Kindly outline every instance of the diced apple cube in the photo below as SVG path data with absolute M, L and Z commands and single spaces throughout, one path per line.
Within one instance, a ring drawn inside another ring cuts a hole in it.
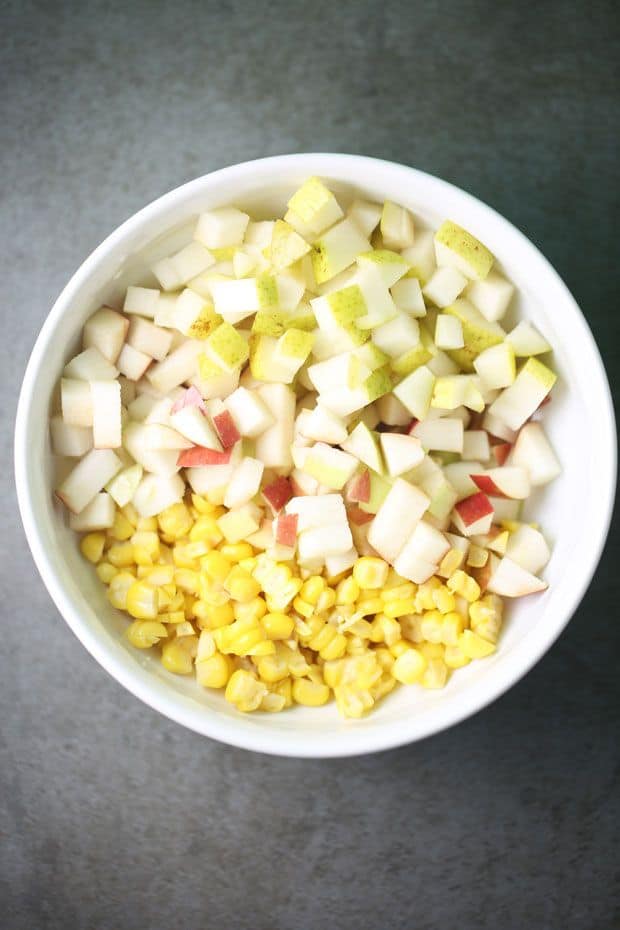
M 89 318 L 84 326 L 83 333 L 83 348 L 87 349 L 92 347 L 96 348 L 107 361 L 114 365 L 117 360 L 124 342 L 129 323 L 126 317 L 111 308 L 103 307 Z
M 98 349 L 93 346 L 86 349 L 70 361 L 65 367 L 63 373 L 63 378 L 87 381 L 96 380 L 115 380 L 119 374 L 118 369 L 105 358 Z
M 91 381 L 90 383 L 93 417 L 93 443 L 95 448 L 116 448 L 121 446 L 121 408 L 120 385 L 117 381 Z
M 153 319 L 157 309 L 160 291 L 156 289 L 133 286 L 128 286 L 123 308 L 125 313 L 130 314 L 135 314 Z
M 224 505 L 229 508 L 236 508 L 250 501 L 259 491 L 264 469 L 263 463 L 256 459 L 246 456 L 235 469 L 228 486 L 224 500 Z
M 143 477 L 132 498 L 132 503 L 142 518 L 156 516 L 170 506 L 182 500 L 185 490 L 185 483 L 179 474 L 167 475 L 151 474 Z
M 92 398 L 89 382 L 67 378 L 61 378 L 61 407 L 63 420 L 67 425 L 78 427 L 91 427 L 93 422 Z
M 532 486 L 537 487 L 548 483 L 560 474 L 561 468 L 557 458 L 540 424 L 532 422 L 524 425 L 519 433 L 510 457 L 511 464 L 523 467 L 527 469 Z
M 230 412 L 237 428 L 242 436 L 257 437 L 273 424 L 274 418 L 264 402 L 256 391 L 251 391 L 244 387 L 239 387 L 226 398 L 225 405 Z
M 93 449 L 83 457 L 64 480 L 56 492 L 57 497 L 75 514 L 79 514 L 104 487 L 109 480 L 122 468 L 122 463 L 119 457 L 110 449 Z
M 132 381 L 139 381 L 153 361 L 152 357 L 133 348 L 132 346 L 125 344 L 122 349 L 118 358 L 117 363 L 120 372 L 127 378 Z
M 416 487 L 401 478 L 397 478 L 378 511 L 368 533 L 368 542 L 386 561 L 393 562 L 402 550 L 430 502 L 428 497 Z
M 221 207 L 202 213 L 199 217 L 194 234 L 194 239 L 203 244 L 208 249 L 219 249 L 239 245 L 243 242 L 244 237 L 249 221 L 249 215 L 233 207 Z
M 55 455 L 67 457 L 81 457 L 93 447 L 93 434 L 90 428 L 70 424 L 60 416 L 53 416 L 50 421 L 50 427 L 53 451 Z
M 115 505 L 111 496 L 105 492 L 99 492 L 79 514 L 71 513 L 69 517 L 69 527 L 76 532 L 92 532 L 107 529 L 113 526 L 115 515 Z
M 390 433 L 381 433 L 380 439 L 383 456 L 389 475 L 395 477 L 409 471 L 421 462 L 424 457 L 424 451 L 418 438 L 406 434 Z
M 136 490 L 143 476 L 143 470 L 142 466 L 136 463 L 123 469 L 105 485 L 105 489 L 119 507 L 123 507 L 131 501 Z
M 312 447 L 305 459 L 304 470 L 309 474 L 315 477 L 320 483 L 336 490 L 342 489 L 359 465 L 358 460 L 350 454 L 331 447 L 325 443 L 319 442 Z

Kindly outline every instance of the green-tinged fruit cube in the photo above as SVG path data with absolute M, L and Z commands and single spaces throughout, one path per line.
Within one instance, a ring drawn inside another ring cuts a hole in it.
M 311 246 L 287 223 L 283 220 L 277 220 L 274 225 L 269 256 L 272 264 L 278 271 L 288 267 L 301 258 L 311 250 Z
M 317 234 L 338 220 L 343 214 L 334 195 L 323 183 L 318 177 L 311 177 L 306 180 L 299 190 L 295 192 L 288 202 L 289 209 L 301 220 L 303 224 L 314 229 Z
M 452 350 L 448 353 L 463 371 L 474 371 L 473 362 L 477 355 L 486 349 L 498 344 L 504 340 L 506 334 L 498 323 L 489 321 L 470 303 L 463 299 L 458 299 L 451 305 L 443 309 L 444 314 L 451 315 L 459 319 L 462 325 L 464 348 Z
M 206 353 L 208 357 L 226 371 L 231 372 L 245 363 L 249 356 L 249 349 L 246 341 L 230 323 L 224 322 L 211 333 L 206 343 Z
M 206 339 L 223 321 L 222 317 L 216 313 L 212 305 L 208 305 L 202 310 L 198 316 L 189 327 L 187 334 L 190 338 L 201 340 Z
M 493 266 L 494 256 L 479 240 L 466 230 L 450 220 L 446 220 L 435 234 L 435 246 L 438 265 L 450 265 L 457 268 L 469 278 L 477 280 L 484 280 Z
M 263 273 L 256 278 L 256 288 L 259 305 L 261 309 L 268 308 L 277 307 L 279 303 L 279 298 L 276 278 L 274 275 Z
M 311 352 L 314 341 L 314 334 L 295 328 L 290 328 L 279 338 L 278 343 L 277 354 L 299 360 L 305 361 Z
M 372 372 L 368 379 L 363 383 L 368 396 L 368 402 L 371 403 L 380 397 L 392 390 L 393 383 L 391 374 L 388 366 L 378 369 Z
M 283 311 L 274 309 L 270 310 L 264 309 L 257 312 L 254 318 L 252 326 L 252 332 L 261 335 L 269 335 L 275 337 L 279 337 L 285 331 L 287 316 Z

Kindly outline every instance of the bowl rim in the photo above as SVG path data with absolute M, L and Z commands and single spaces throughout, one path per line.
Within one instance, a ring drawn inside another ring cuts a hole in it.
M 536 246 L 507 219 L 478 198 L 451 183 L 426 172 L 388 160 L 359 155 L 320 152 L 279 155 L 239 163 L 210 172 L 177 187 L 144 206 L 115 229 L 85 259 L 57 297 L 40 330 L 26 367 L 17 407 L 14 443 L 15 478 L 19 508 L 27 540 L 36 566 L 57 609 L 82 644 L 111 676 L 147 705 L 197 733 L 237 747 L 282 756 L 318 758 L 343 757 L 386 750 L 422 739 L 456 724 L 492 703 L 524 676 L 541 659 L 566 626 L 582 600 L 598 566 L 609 531 L 615 498 L 617 463 L 617 446 L 613 402 L 604 366 L 589 325 L 563 280 Z M 605 497 L 589 559 L 572 592 L 570 606 L 531 645 L 530 651 L 516 650 L 512 662 L 502 667 L 502 676 L 489 674 L 485 687 L 470 687 L 458 702 L 439 703 L 425 722 L 416 717 L 350 731 L 354 737 L 323 742 L 301 737 L 295 731 L 279 732 L 258 726 L 250 728 L 206 708 L 199 717 L 180 695 L 157 690 L 155 677 L 146 669 L 143 675 L 125 668 L 101 639 L 87 627 L 56 574 L 43 543 L 25 474 L 31 413 L 38 401 L 36 393 L 37 374 L 44 362 L 45 351 L 71 301 L 108 252 L 182 198 L 211 186 L 215 190 L 220 181 L 255 172 L 258 179 L 277 176 L 278 169 L 295 165 L 301 173 L 327 175 L 331 170 L 346 178 L 346 167 L 355 165 L 360 168 L 399 171 L 452 196 L 458 195 L 464 204 L 475 205 L 478 212 L 505 226 L 509 234 L 534 256 L 570 306 L 594 364 L 593 380 L 598 382 L 597 394 L 603 407 L 608 455 L 601 465 L 607 469 L 599 491 Z

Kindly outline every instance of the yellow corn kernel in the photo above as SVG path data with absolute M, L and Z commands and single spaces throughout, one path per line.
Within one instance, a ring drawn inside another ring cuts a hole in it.
M 131 523 L 134 528 L 137 527 L 140 517 L 137 511 L 132 503 L 128 503 L 123 507 L 121 509 L 123 516 Z
M 162 586 L 156 587 L 158 608 L 158 613 L 169 610 L 170 607 L 176 594 L 176 590 L 174 585 L 170 586 Z M 145 579 L 138 574 L 139 581 L 147 581 Z M 175 589 L 175 593 L 171 593 L 171 589 Z M 151 582 L 145 582 L 149 584 Z
M 444 687 L 448 678 L 448 669 L 442 658 L 433 658 L 428 661 L 427 667 L 420 680 L 421 685 L 428 689 L 440 689 Z
M 192 505 L 199 514 L 212 514 L 217 507 L 208 501 L 203 497 L 197 494 L 192 494 L 191 497 Z
M 157 533 L 158 528 L 158 524 L 157 517 L 153 516 L 154 517 L 140 517 L 136 525 L 136 530 L 140 532 L 153 532 Z
M 147 564 L 138 564 L 136 570 L 136 576 L 140 579 L 144 579 L 147 575 L 150 570 L 153 566 L 151 562 Z
M 190 594 L 183 591 L 184 595 L 183 609 L 185 613 L 187 619 L 194 619 L 195 616 L 194 611 L 194 604 L 196 603 L 197 599 Z
M 393 690 L 397 683 L 393 676 L 389 673 L 384 673 L 376 683 L 370 690 L 370 693 L 375 703 L 391 691 Z
M 390 650 L 390 649 L 383 646 L 379 646 L 374 650 L 374 654 L 379 665 L 384 672 L 390 671 L 394 663 L 395 659 Z
M 160 551 L 160 541 L 156 532 L 144 530 L 137 530 L 132 536 L 130 540 L 133 547 L 134 561 L 139 565 L 151 565 L 159 559 Z
M 239 542 L 237 543 L 225 543 L 220 548 L 220 552 L 232 562 L 239 562 L 244 559 L 253 557 L 254 553 L 253 547 L 248 542 Z
M 118 569 L 109 562 L 100 562 L 96 568 L 97 575 L 104 584 L 109 584 L 118 573 Z
M 200 580 L 200 576 L 198 572 L 194 570 L 186 568 L 177 568 L 174 573 L 174 581 L 178 588 L 188 593 L 197 595 L 199 591 Z
M 389 567 L 388 563 L 378 557 L 364 556 L 359 558 L 353 567 L 353 578 L 361 589 L 371 590 L 380 589 L 384 586 L 388 575 Z
M 373 631 L 373 627 L 372 623 L 362 618 L 353 623 L 347 625 L 346 630 L 347 633 L 353 636 L 363 639 L 371 640 Z
M 188 508 L 183 502 L 178 502 L 168 507 L 158 515 L 157 520 L 161 532 L 173 540 L 182 538 L 188 535 L 192 527 L 193 523 L 192 517 Z
M 399 622 L 394 618 L 390 618 L 385 614 L 381 613 L 376 615 L 370 626 L 371 630 L 370 638 L 372 642 L 379 643 L 385 643 L 389 647 L 400 640 L 402 634 Z
M 303 584 L 300 590 L 300 597 L 303 601 L 312 606 L 316 605 L 320 596 L 326 587 L 326 583 L 323 577 L 316 575 L 312 575 Z
M 188 675 L 192 673 L 194 668 L 194 664 L 191 655 L 182 642 L 176 640 L 172 640 L 164 643 L 162 647 L 161 658 L 162 663 L 166 669 L 172 673 L 180 675 Z
M 296 612 L 303 617 L 310 618 L 314 613 L 314 606 L 301 598 L 303 597 L 299 596 L 293 600 L 293 607 Z
M 384 588 L 381 592 L 381 597 L 385 604 L 386 603 L 398 600 L 407 599 L 415 597 L 416 591 L 416 586 L 410 582 L 405 582 L 389 588 Z
M 423 639 L 431 643 L 442 643 L 443 623 L 444 616 L 438 610 L 426 611 L 421 622 L 421 631 Z
M 316 707 L 321 706 L 327 703 L 330 697 L 330 689 L 327 685 L 312 681 L 305 678 L 298 678 L 293 682 L 292 689 L 292 693 L 294 701 L 299 704 L 310 707 Z
M 208 583 L 204 576 L 200 576 L 199 593 L 200 599 L 210 606 L 215 607 L 223 606 L 228 603 L 230 599 L 228 593 L 217 585 Z
M 316 608 L 317 612 L 321 613 L 331 609 L 336 604 L 336 593 L 332 588 L 326 587 L 324 591 L 322 591 L 316 603 Z
M 201 569 L 207 573 L 213 580 L 223 584 L 232 569 L 232 561 L 229 559 L 218 550 L 212 550 L 201 559 Z
M 464 654 L 471 659 L 478 659 L 486 657 L 490 655 L 494 652 L 496 647 L 494 643 L 490 642 L 471 630 L 466 630 L 459 636 L 458 645 Z
M 263 696 L 260 706 L 260 711 L 275 713 L 282 711 L 286 705 L 286 700 L 285 696 L 274 692 L 269 692 Z
M 128 589 L 126 595 L 126 609 L 131 615 L 137 619 L 145 620 L 156 619 L 158 612 L 158 592 L 156 588 L 143 581 L 136 581 Z
M 420 680 L 426 669 L 428 664 L 426 659 L 423 654 L 413 647 L 411 647 L 398 656 L 395 660 L 391 669 L 392 676 L 398 681 L 404 684 L 412 684 Z
M 415 606 L 415 598 L 411 597 L 412 598 L 407 598 L 390 601 L 383 606 L 383 613 L 390 618 L 397 618 L 414 612 Z
M 394 658 L 397 658 L 406 651 L 411 648 L 411 644 L 406 641 L 401 639 L 394 643 L 392 646 L 388 647 L 390 652 Z
M 287 664 L 289 672 L 293 678 L 303 677 L 308 674 L 309 666 L 303 654 L 297 648 L 293 648 L 281 641 L 276 643 L 277 653 L 283 657 Z
M 445 647 L 440 643 L 433 643 L 425 641 L 416 646 L 428 660 L 436 658 L 444 659 Z
M 268 639 L 275 640 L 284 640 L 290 638 L 293 632 L 295 626 L 294 619 L 288 615 L 283 613 L 266 613 L 262 618 L 261 623 L 266 635 Z
M 463 562 L 464 556 L 464 552 L 456 548 L 451 548 L 446 554 L 441 561 L 437 571 L 437 575 L 446 578 L 450 577 L 455 571 L 459 569 Z
M 273 683 L 269 689 L 271 693 L 275 694 L 281 697 L 284 701 L 283 708 L 291 707 L 293 702 L 292 693 L 292 680 L 288 677 L 280 681 Z
M 220 689 L 225 687 L 233 672 L 233 665 L 230 658 L 216 651 L 213 655 L 205 659 L 197 659 L 196 664 L 196 677 L 199 684 L 204 687 Z
M 126 631 L 126 636 L 134 647 L 141 649 L 147 649 L 166 637 L 167 633 L 166 627 L 159 621 L 136 621 L 130 624 Z
M 134 556 L 133 547 L 130 542 L 122 542 L 111 546 L 107 553 L 107 560 L 117 567 L 127 567 L 134 564 Z
M 479 568 L 484 567 L 488 561 L 489 553 L 487 549 L 472 544 L 469 549 L 466 562 L 467 566 Z
M 194 570 L 199 570 L 199 561 L 193 557 L 189 548 L 190 544 L 186 542 L 177 542 L 172 549 L 172 560 L 174 565 L 178 568 L 188 568 Z
M 453 592 L 458 594 L 465 598 L 470 603 L 480 599 L 480 589 L 476 581 L 460 569 L 448 578 L 447 583 L 448 588 Z
M 184 611 L 185 607 L 185 597 L 183 591 L 177 591 L 175 595 L 173 596 L 169 605 L 168 606 L 168 611 Z
M 441 614 L 447 614 L 455 610 L 455 598 L 453 593 L 443 584 L 432 592 L 432 597 L 435 605 Z
M 103 554 L 106 538 L 105 533 L 101 532 L 92 532 L 83 536 L 80 542 L 80 549 L 83 555 L 86 559 L 94 564 L 100 561 Z
M 432 610 L 436 607 L 433 598 L 433 591 L 441 586 L 441 581 L 435 576 L 433 576 L 425 582 L 419 585 L 416 596 L 416 605 L 415 612 L 420 613 L 425 610 Z
M 185 622 L 185 615 L 184 611 L 171 611 L 158 614 L 158 620 L 166 624 L 177 625 Z
M 311 649 L 320 654 L 323 659 L 330 660 L 336 659 L 344 655 L 347 648 L 348 642 L 347 637 L 337 631 L 336 627 L 329 623 L 324 623 L 322 627 L 310 641 L 308 644 Z
M 116 510 L 113 525 L 109 532 L 112 538 L 120 542 L 123 542 L 129 539 L 133 534 L 135 530 L 135 524 L 127 518 L 127 516 L 121 511 Z
M 378 596 L 373 598 L 360 599 L 356 605 L 356 612 L 362 616 L 370 616 L 378 614 L 383 611 L 384 603 L 381 597 Z
M 358 597 L 360 589 L 358 584 L 354 577 L 349 576 L 338 583 L 336 590 L 336 604 L 341 605 L 350 605 L 354 604 Z
M 343 716 L 350 718 L 360 718 L 370 711 L 374 705 L 374 699 L 368 689 L 355 690 L 345 686 L 339 686 L 334 691 L 336 701 L 338 709 Z
M 260 585 L 253 577 L 235 565 L 231 570 L 224 583 L 224 586 L 234 600 L 246 603 L 252 600 L 258 596 L 261 590 Z
M 409 614 L 399 618 L 402 637 L 410 642 L 419 643 L 424 640 L 421 630 L 421 626 L 423 619 L 423 614 Z
M 258 658 L 256 662 L 259 676 L 264 682 L 273 683 L 279 682 L 288 678 L 288 665 L 284 657 L 277 653 L 270 655 Z
M 458 645 L 447 645 L 445 649 L 444 660 L 447 667 L 451 669 L 457 669 L 465 666 L 470 663 L 471 660 L 466 656 Z
M 249 574 L 253 574 L 255 568 L 257 563 L 257 559 L 255 555 L 251 557 L 242 559 L 237 563 L 239 567 L 245 571 Z
M 174 634 L 178 639 L 183 639 L 189 636 L 195 636 L 195 630 L 192 623 L 188 620 L 185 620 L 174 626 Z
M 262 597 L 258 596 L 245 603 L 235 602 L 231 605 L 234 613 L 234 619 L 239 620 L 251 619 L 258 622 L 267 612 L 267 606 L 265 601 Z
M 127 602 L 127 592 L 136 581 L 135 577 L 131 574 L 127 572 L 119 572 L 111 579 L 107 594 L 109 600 L 113 607 L 118 609 L 125 610 Z
M 211 630 L 231 624 L 235 618 L 232 604 L 228 602 L 218 606 L 213 606 L 201 600 L 197 600 L 194 604 L 194 612 L 202 628 Z
M 368 645 L 366 641 L 359 637 L 351 635 L 347 637 L 347 654 L 351 656 L 363 656 L 368 650 Z
M 225 698 L 236 706 L 240 712 L 251 712 L 257 710 L 268 691 L 264 684 L 258 681 L 252 673 L 243 669 L 238 669 L 232 673 L 226 687 Z
M 221 532 L 215 519 L 212 515 L 203 515 L 198 517 L 189 531 L 189 538 L 190 542 L 195 543 L 199 542 L 204 544 L 208 550 L 220 543 L 223 537 Z
M 458 640 L 465 627 L 465 622 L 461 614 L 453 611 L 443 616 L 441 642 L 447 646 L 454 646 L 458 644 Z
M 254 656 L 258 657 L 275 654 L 275 645 L 273 641 L 263 639 L 249 648 L 246 653 L 249 656 Z

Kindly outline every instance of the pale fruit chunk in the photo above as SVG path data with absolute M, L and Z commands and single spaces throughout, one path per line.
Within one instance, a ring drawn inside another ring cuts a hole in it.
M 126 294 L 123 309 L 125 313 L 138 315 L 150 318 L 154 318 L 158 305 L 160 294 L 158 289 L 133 286 L 128 286 Z
M 50 428 L 52 444 L 52 449 L 55 455 L 67 457 L 81 457 L 93 447 L 93 434 L 90 428 L 68 424 L 61 416 L 53 416 L 50 421 Z
M 299 224 L 316 236 L 342 218 L 343 212 L 334 195 L 323 183 L 318 177 L 311 177 L 292 195 L 287 204 L 292 217 L 284 216 L 297 229 Z
M 319 527 L 327 527 L 346 522 L 346 512 L 342 496 L 338 494 L 331 493 L 317 496 L 296 496 L 289 500 L 285 507 L 286 514 L 296 514 L 298 518 L 298 531 L 300 532 Z
M 300 259 L 311 250 L 310 244 L 286 222 L 282 220 L 277 220 L 274 225 L 269 251 L 270 260 L 275 270 L 282 270 Z
M 244 241 L 244 247 L 253 246 L 262 249 L 269 246 L 272 238 L 275 221 L 254 221 L 250 220 L 246 229 Z
M 257 277 L 245 278 L 237 280 L 225 280 L 212 283 L 212 292 L 215 311 L 228 323 L 235 324 L 262 309 L 279 307 L 279 298 L 277 282 L 274 275 L 263 274 Z
M 505 555 L 534 575 L 539 571 L 549 562 L 551 552 L 542 534 L 537 530 L 524 524 L 509 534 Z
M 325 525 L 300 532 L 297 542 L 299 560 L 301 564 L 322 560 L 327 557 L 350 552 L 353 545 L 353 540 L 349 526 L 346 520 L 332 525 Z
M 374 432 L 367 427 L 365 423 L 360 422 L 353 430 L 346 440 L 342 442 L 342 449 L 355 457 L 375 471 L 380 474 L 384 471 L 384 466 L 379 441 L 379 434 Z
M 425 456 L 420 440 L 413 436 L 395 433 L 381 433 L 380 437 L 381 447 L 388 474 L 393 477 L 404 474 L 419 464 Z
M 496 271 L 492 269 L 483 281 L 473 281 L 468 284 L 464 296 L 475 305 L 485 318 L 490 321 L 498 321 L 503 317 L 507 310 L 514 292 L 514 286 Z
M 534 326 L 526 321 L 521 321 L 506 337 L 506 341 L 512 346 L 515 355 L 521 357 L 533 356 L 551 351 L 551 346 L 538 331 Z
M 437 307 L 442 308 L 452 304 L 462 292 L 467 284 L 467 278 L 452 266 L 439 267 L 423 287 L 423 295 Z
M 253 378 L 258 382 L 279 382 L 285 384 L 293 382 L 295 372 L 291 372 L 291 365 L 277 363 L 276 352 L 279 343 L 276 338 L 266 335 L 252 336 L 251 340 L 249 349 L 250 355 L 250 371 Z
M 226 398 L 225 405 L 230 412 L 237 428 L 242 436 L 251 437 L 257 437 L 273 424 L 274 418 L 258 394 L 243 387 L 239 387 Z
M 354 545 L 348 550 L 341 553 L 326 556 L 325 563 L 327 577 L 331 579 L 352 568 L 355 564 L 358 558 L 358 552 Z
M 444 417 L 440 419 L 428 419 L 416 424 L 411 433 L 418 438 L 427 451 L 462 452 L 464 429 L 462 419 Z
M 414 244 L 414 226 L 413 217 L 407 209 L 391 201 L 386 200 L 383 207 L 380 223 L 380 229 L 384 245 L 388 249 L 399 250 L 404 249 Z
M 205 338 L 222 322 L 222 317 L 216 313 L 210 300 L 188 287 L 183 290 L 176 298 L 174 306 L 169 313 L 166 325 L 179 331 L 188 337 Z M 159 321 L 159 312 L 155 318 Z
M 411 421 L 411 417 L 407 408 L 392 391 L 384 395 L 378 399 L 375 405 L 379 421 L 387 425 L 394 426 L 408 427 Z
M 237 279 L 250 276 L 256 269 L 258 264 L 258 258 L 238 248 L 233 255 L 233 266 L 234 274 Z
M 260 525 L 260 519 L 261 509 L 249 503 L 238 508 L 230 510 L 218 519 L 218 525 L 225 537 L 228 543 L 236 543 L 242 541 L 252 534 L 257 531 Z
M 288 469 L 292 467 L 291 445 L 293 441 L 293 436 L 295 412 L 295 394 L 287 385 L 274 383 L 263 385 L 257 389 L 257 393 L 271 415 L 273 423 L 257 437 L 255 445 L 255 456 L 262 461 L 267 468 L 279 468 Z
M 325 282 L 352 264 L 360 253 L 371 251 L 371 246 L 352 219 L 344 219 L 331 228 L 315 244 L 312 256 L 312 264 L 315 277 L 318 284 Z
M 197 406 L 186 406 L 170 415 L 170 426 L 188 440 L 201 447 L 221 451 L 222 445 L 209 420 Z
M 324 442 L 333 445 L 339 445 L 347 440 L 348 432 L 344 420 L 317 403 L 313 409 L 308 412 L 300 428 L 301 434 L 307 439 Z
M 518 430 L 534 412 L 547 395 L 555 383 L 557 376 L 553 371 L 534 358 L 530 358 L 520 370 L 513 384 L 502 391 L 498 398 L 490 405 L 489 412 L 501 420 L 512 430 Z
M 61 402 L 62 418 L 67 425 L 75 427 L 91 427 L 93 422 L 92 397 L 89 383 L 85 381 L 66 378 L 61 378 Z
M 481 413 L 484 408 L 484 399 L 476 376 L 466 375 L 447 375 L 436 379 L 431 403 L 433 407 L 450 411 L 463 406 Z
M 547 484 L 560 474 L 561 468 L 555 453 L 548 440 L 542 427 L 539 423 L 532 422 L 524 425 L 518 435 L 510 456 L 510 463 L 527 469 L 532 486 L 536 487 Z
M 462 455 L 463 459 L 473 461 L 478 460 L 482 462 L 487 462 L 491 454 L 488 433 L 484 430 L 464 430 Z
M 65 367 L 63 373 L 64 378 L 88 381 L 95 380 L 106 381 L 114 381 L 118 375 L 118 369 L 105 358 L 97 348 L 91 346 L 72 359 Z
M 153 387 L 163 394 L 169 393 L 172 389 L 189 380 L 198 373 L 198 356 L 203 349 L 202 344 L 197 341 L 189 340 L 175 349 L 163 360 L 151 366 L 147 372 L 146 377 Z
M 484 413 L 482 427 L 492 436 L 503 440 L 507 443 L 514 443 L 518 432 L 511 430 L 500 418 L 490 413 L 488 407 Z
M 545 590 L 548 586 L 546 582 L 538 578 L 511 559 L 505 556 L 500 561 L 497 567 L 491 576 L 487 586 L 487 591 L 506 597 L 519 597 Z
M 524 500 L 529 496 L 531 489 L 529 475 L 526 469 L 518 466 L 504 466 L 497 468 L 489 469 L 479 473 L 472 473 L 471 478 L 478 488 L 488 495 Z
M 392 385 L 392 378 L 390 373 L 385 367 L 372 372 L 359 388 L 351 389 L 344 387 L 332 389 L 320 395 L 321 403 L 338 415 L 345 417 L 363 408 L 391 391 Z
M 56 495 L 67 507 L 73 514 L 79 514 L 104 487 L 122 467 L 121 459 L 110 449 L 92 449 L 75 466 L 56 491 Z
M 437 569 L 438 564 L 449 549 L 450 545 L 443 533 L 438 530 L 424 520 L 420 520 L 406 544 L 394 562 L 394 568 L 398 574 L 417 584 L 425 582 Z
M 162 360 L 167 354 L 170 349 L 172 341 L 172 333 L 155 325 L 144 318 L 133 316 L 130 320 L 129 330 L 127 336 L 127 343 L 135 349 L 158 360 Z
M 509 387 L 514 381 L 516 376 L 515 354 L 511 344 L 506 341 L 489 348 L 480 353 L 473 362 L 476 372 L 482 379 L 484 386 L 493 389 Z
M 93 418 L 93 444 L 95 448 L 118 448 L 121 444 L 121 408 L 120 385 L 117 381 L 90 381 Z
M 445 314 L 438 314 L 436 319 L 435 336 L 435 343 L 438 348 L 447 350 L 463 348 L 464 344 L 463 330 L 461 321 L 456 317 Z
M 430 229 L 416 232 L 414 244 L 402 250 L 402 255 L 410 265 L 409 275 L 419 281 L 422 286 L 430 279 L 436 268 L 435 246 L 433 233 Z
M 141 517 L 147 518 L 157 515 L 170 506 L 182 500 L 185 490 L 185 483 L 179 474 L 166 476 L 151 474 L 145 476 L 138 486 L 131 501 Z
M 392 296 L 396 306 L 401 311 L 406 313 L 415 318 L 420 318 L 426 316 L 426 308 L 419 280 L 413 277 L 405 277 L 397 282 L 391 289 Z
M 464 299 L 457 299 L 454 303 L 443 309 L 445 314 L 454 316 L 460 320 L 463 330 L 464 348 L 451 352 L 451 357 L 457 362 L 462 369 L 471 371 L 475 357 L 486 349 L 503 341 L 506 334 L 499 324 L 488 321 L 474 306 Z
M 117 365 L 120 372 L 124 376 L 129 380 L 135 382 L 141 379 L 153 361 L 152 357 L 133 348 L 133 347 L 125 343 L 117 360 Z
M 83 348 L 87 349 L 92 347 L 96 348 L 107 361 L 114 365 L 117 360 L 123 345 L 129 324 L 126 317 L 114 310 L 107 307 L 102 307 L 89 318 L 83 329 Z
M 470 233 L 452 221 L 446 220 L 435 234 L 435 249 L 438 266 L 449 266 L 456 267 L 465 277 L 476 280 L 483 280 L 488 276 L 494 261 L 494 256 L 481 242 Z
M 401 478 L 397 478 L 389 491 L 370 526 L 368 534 L 368 542 L 386 561 L 393 562 L 401 552 L 423 514 L 427 509 L 430 502 L 428 497 L 416 487 Z
M 373 329 L 372 339 L 375 345 L 392 358 L 396 358 L 418 345 L 420 341 L 419 325 L 415 319 L 405 314 L 401 314 L 395 318 Z
M 359 268 L 369 267 L 374 268 L 387 288 L 391 288 L 395 283 L 406 275 L 410 265 L 405 261 L 399 253 L 386 249 L 376 249 L 369 252 L 358 255 L 356 260 Z
M 314 334 L 294 328 L 290 328 L 280 336 L 275 345 L 273 355 L 274 364 L 280 371 L 286 373 L 286 383 L 291 382 L 310 354 L 314 341 Z
M 234 465 L 230 464 L 224 465 L 212 465 L 188 468 L 185 474 L 190 486 L 195 493 L 200 494 L 209 494 L 209 499 L 212 500 L 212 494 L 216 491 L 220 491 L 218 503 L 223 503 L 226 489 L 234 471 Z
M 244 364 L 249 357 L 249 348 L 247 342 L 235 327 L 225 321 L 215 329 L 204 343 L 206 358 L 224 371 L 230 373 Z M 204 377 L 202 364 L 200 372 Z
M 363 330 L 370 330 L 398 317 L 398 310 L 391 295 L 388 287 L 384 279 L 379 266 L 372 263 L 368 262 L 361 264 L 353 279 L 353 283 L 358 286 L 363 296 L 366 306 L 366 313 L 355 321 L 357 326 Z
M 221 207 L 202 213 L 199 217 L 194 234 L 194 239 L 203 244 L 208 249 L 219 249 L 242 244 L 249 221 L 248 215 L 234 207 Z
M 149 425 L 130 422 L 125 425 L 123 432 L 123 443 L 125 448 L 135 461 L 141 465 L 147 471 L 164 476 L 174 475 L 179 469 L 177 462 L 179 453 L 178 449 L 152 449 L 149 445 Z
M 354 220 L 365 236 L 370 237 L 380 222 L 382 211 L 382 207 L 380 204 L 358 199 L 354 201 L 348 211 L 347 216 Z
M 331 447 L 325 443 L 317 442 L 309 451 L 305 458 L 304 471 L 315 478 L 322 484 L 334 490 L 341 490 L 357 468 L 359 463 L 355 457 L 342 451 Z
M 419 420 L 423 420 L 428 414 L 435 382 L 435 376 L 427 366 L 422 365 L 400 382 L 394 389 L 393 393 L 413 416 Z
M 115 503 L 109 494 L 105 492 L 99 492 L 79 514 L 69 514 L 69 527 L 76 532 L 92 532 L 107 529 L 113 526 L 115 515 Z
M 236 468 L 230 481 L 224 499 L 224 506 L 231 508 L 239 507 L 252 499 L 259 491 L 264 469 L 263 462 L 251 457 L 245 457 Z
M 136 463 L 123 469 L 110 481 L 105 486 L 106 490 L 119 507 L 123 507 L 131 501 L 136 490 L 143 476 L 143 470 L 142 466 Z
M 458 500 L 460 500 L 476 493 L 478 489 L 476 485 L 471 478 L 471 474 L 478 473 L 485 470 L 483 466 L 479 461 L 461 461 L 459 462 L 454 462 L 444 466 L 443 471 L 445 476 L 457 493 Z

